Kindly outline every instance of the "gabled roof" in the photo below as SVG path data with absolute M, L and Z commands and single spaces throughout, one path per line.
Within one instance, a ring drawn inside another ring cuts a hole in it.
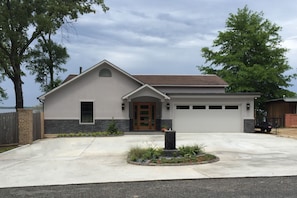
M 165 94 L 164 94 L 158 90 L 147 84 L 144 85 L 129 93 L 122 97 L 123 100 L 128 99 L 132 96 L 138 92 L 139 92 L 144 89 L 147 88 L 161 96 L 165 99 L 169 100 L 171 98 Z
M 62 88 L 73 81 L 77 79 L 82 77 L 95 69 L 103 65 L 103 64 L 107 64 L 113 68 L 114 69 L 118 71 L 123 74 L 139 83 L 141 85 L 145 84 L 131 75 L 113 64 L 106 60 L 104 60 L 100 62 L 78 75 L 71 75 L 66 78 L 61 85 L 50 91 L 38 97 L 39 100 L 44 100 L 45 97 L 50 94 L 56 91 L 57 90 Z
M 60 89 L 79 78 L 80 78 L 97 68 L 103 65 L 103 64 L 107 64 L 111 67 L 116 70 L 137 82 L 141 85 L 147 84 L 146 88 L 148 87 L 158 93 L 159 91 L 152 87 L 170 86 L 175 87 L 227 87 L 228 85 L 224 80 L 219 77 L 215 75 L 132 75 L 126 72 L 115 65 L 106 60 L 103 60 L 82 73 L 78 75 L 73 74 L 68 76 L 61 85 L 54 89 L 38 97 L 39 100 L 44 100 L 46 96 Z
M 227 87 L 228 85 L 224 80 L 219 77 L 215 75 L 133 75 L 135 78 L 143 82 L 152 86 L 184 86 L 203 87 Z

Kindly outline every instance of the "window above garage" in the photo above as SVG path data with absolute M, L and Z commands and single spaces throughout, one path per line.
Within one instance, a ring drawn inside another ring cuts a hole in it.
M 222 109 L 222 106 L 220 105 L 210 105 L 209 108 L 211 110 L 217 110 Z
M 190 106 L 188 105 L 178 105 L 177 104 L 176 109 L 185 109 L 183 110 L 187 109 L 190 109 Z
M 237 110 L 239 108 L 238 105 L 226 105 L 225 108 L 227 110 Z
M 193 109 L 198 110 L 206 109 L 206 106 L 204 105 L 193 105 Z

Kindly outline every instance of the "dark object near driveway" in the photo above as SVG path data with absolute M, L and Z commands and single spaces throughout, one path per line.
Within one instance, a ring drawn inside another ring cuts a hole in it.
M 165 134 L 165 150 L 175 150 L 176 148 L 176 131 L 166 131 Z
M 270 123 L 266 122 L 261 122 L 260 124 L 256 124 L 255 128 L 260 128 L 261 132 L 265 132 L 270 133 L 272 128 L 272 125 Z
M 165 147 L 163 151 L 163 155 L 168 156 L 166 157 L 171 157 L 175 155 L 178 152 L 176 148 L 176 131 L 172 131 L 173 130 L 169 131 L 166 131 L 165 134 Z

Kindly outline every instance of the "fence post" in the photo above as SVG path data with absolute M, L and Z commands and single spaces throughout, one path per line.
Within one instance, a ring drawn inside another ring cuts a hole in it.
M 32 110 L 26 109 L 17 109 L 18 122 L 19 140 L 19 144 L 22 145 L 27 144 L 31 144 L 33 141 L 33 114 Z

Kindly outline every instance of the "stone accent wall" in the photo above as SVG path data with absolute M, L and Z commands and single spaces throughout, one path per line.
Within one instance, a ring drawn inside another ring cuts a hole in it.
M 19 109 L 17 110 L 18 116 L 18 124 L 19 140 L 19 144 L 22 145 L 27 144 L 31 144 L 33 141 L 33 115 L 32 110 L 24 109 Z
M 297 114 L 285 114 L 285 127 L 291 128 L 296 127 L 297 127 Z
M 256 131 L 255 130 L 255 123 L 254 119 L 244 119 L 244 132 L 248 133 Z
M 88 132 L 95 132 L 106 131 L 109 125 L 112 121 L 113 120 L 95 120 L 95 124 L 81 124 L 80 125 L 79 120 L 44 120 L 44 126 L 45 128 L 44 133 L 47 134 L 56 134 L 67 133 Z M 118 129 L 124 132 L 129 131 L 129 120 L 114 120 Z

